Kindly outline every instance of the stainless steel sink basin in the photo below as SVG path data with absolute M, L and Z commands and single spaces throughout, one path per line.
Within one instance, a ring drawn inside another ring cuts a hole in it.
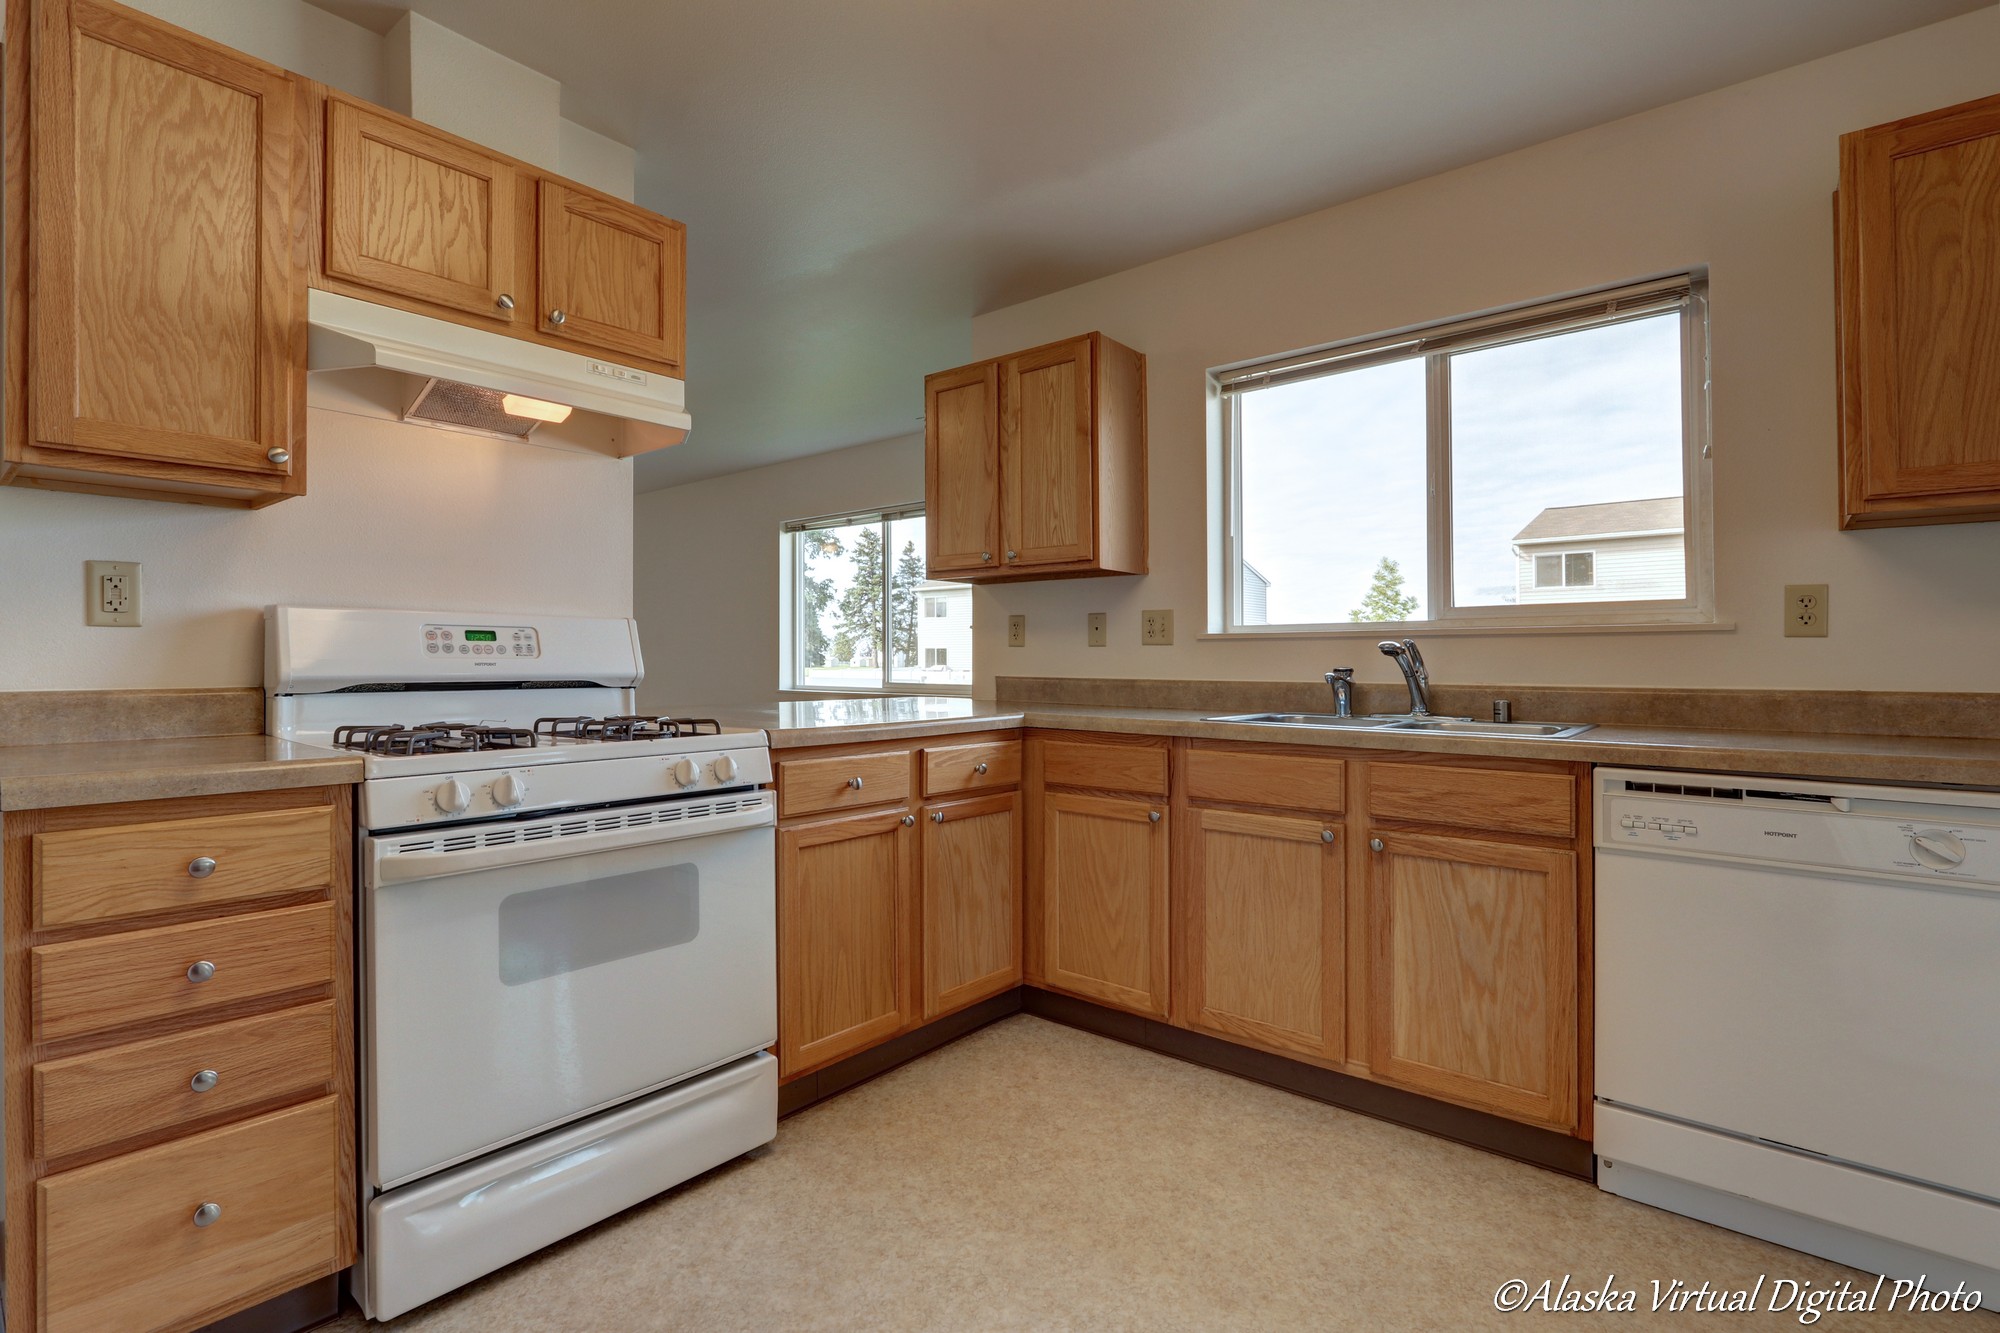
M 1335 729 L 1385 729 L 1397 726 L 1402 720 L 1399 715 L 1379 716 L 1352 716 L 1344 717 L 1332 714 L 1290 713 L 1253 713 L 1249 714 L 1208 717 L 1205 721 L 1214 722 Z
M 1573 737 L 1591 729 L 1594 724 L 1560 724 L 1529 722 L 1491 722 L 1465 718 L 1413 718 L 1406 715 L 1379 715 L 1343 717 L 1332 714 L 1289 713 L 1252 713 L 1209 717 L 1205 721 L 1323 729 L 1391 730 L 1417 733 L 1497 737 L 1520 737 L 1554 739 Z

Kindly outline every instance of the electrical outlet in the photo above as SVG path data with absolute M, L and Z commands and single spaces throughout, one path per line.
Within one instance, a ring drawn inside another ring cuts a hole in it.
M 1088 613 L 1087 626 L 1087 647 L 1108 647 L 1108 634 L 1107 613 L 1103 612 Z
M 1170 609 L 1142 611 L 1142 645 L 1172 645 L 1174 636 L 1174 612 Z
M 1008 616 L 1008 647 L 1025 647 L 1027 643 L 1027 617 L 1023 614 L 1016 614 Z
M 141 625 L 140 564 L 136 562 L 110 561 L 85 561 L 86 583 L 85 624 L 90 626 L 135 627 Z
M 1829 589 L 1827 584 L 1785 585 L 1784 592 L 1784 637 L 1826 637 L 1828 633 L 1829 605 Z

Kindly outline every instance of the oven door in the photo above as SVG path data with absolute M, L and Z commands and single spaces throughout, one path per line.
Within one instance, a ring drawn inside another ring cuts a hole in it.
M 383 1190 L 769 1046 L 776 1041 L 774 816 L 767 791 L 724 800 L 629 808 L 490 825 L 375 835 L 363 840 L 364 1168 L 371 1189 Z

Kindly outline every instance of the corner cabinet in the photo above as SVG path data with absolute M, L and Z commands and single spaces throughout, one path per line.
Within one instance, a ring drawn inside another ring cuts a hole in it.
M 305 261 L 301 189 L 309 169 L 300 152 L 295 79 L 284 71 L 123 7 L 94 0 L 20 0 L 7 13 L 5 50 L 7 334 L 7 431 L 0 480 L 22 485 L 252 507 L 304 491 Z
M 1096 333 L 928 376 L 925 389 L 927 568 L 933 578 L 989 582 L 1147 572 L 1146 365 L 1144 355 Z
M 1992 97 L 1845 135 L 1841 141 L 1841 180 L 1837 200 L 1839 373 L 1843 528 L 2000 520 L 2000 97 Z

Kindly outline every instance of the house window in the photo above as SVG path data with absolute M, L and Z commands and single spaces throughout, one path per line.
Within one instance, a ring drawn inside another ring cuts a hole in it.
M 1363 624 L 1565 625 L 1713 620 L 1707 492 L 1707 319 L 1704 281 L 1687 275 L 1216 372 L 1215 385 L 1223 400 L 1221 521 L 1213 548 L 1224 605 L 1211 611 L 1211 629 L 1247 633 L 1334 631 Z
M 896 693 L 967 693 L 972 683 L 970 586 L 928 579 L 925 572 L 925 528 L 921 506 L 799 520 L 783 525 L 785 558 L 783 683 L 786 689 L 817 692 Z M 967 609 L 954 616 L 955 601 Z

